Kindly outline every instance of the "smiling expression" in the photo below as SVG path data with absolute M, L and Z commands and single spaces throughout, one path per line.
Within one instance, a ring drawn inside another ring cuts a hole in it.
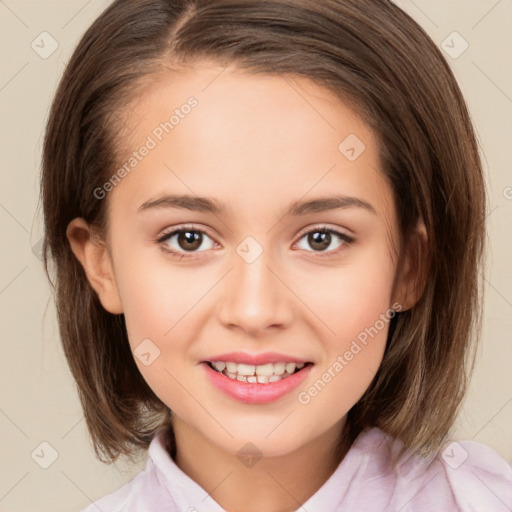
M 352 349 L 363 331 L 375 325 L 400 297 L 394 285 L 398 239 L 396 214 L 391 189 L 381 173 L 377 138 L 358 115 L 326 90 L 304 78 L 248 74 L 234 68 L 224 69 L 205 63 L 157 81 L 132 108 L 124 120 L 132 131 L 121 162 L 129 161 L 135 150 L 145 143 L 151 148 L 138 158 L 136 165 L 108 194 L 109 208 L 108 244 L 116 286 L 99 294 L 106 309 L 124 314 L 130 343 L 138 368 L 157 396 L 194 430 L 224 450 L 234 453 L 247 441 L 254 442 L 265 455 L 278 455 L 294 450 L 344 421 L 345 415 L 368 388 L 383 357 L 389 325 L 385 321 L 358 351 Z M 254 364 L 305 362 L 303 370 L 274 383 L 285 390 L 266 399 L 258 389 L 275 384 L 258 382 L 258 372 L 249 373 L 257 381 L 240 382 L 211 369 L 218 358 L 223 362 Z M 192 96 L 198 104 L 182 110 L 177 123 L 166 132 L 161 125 Z M 325 384 L 304 403 L 297 399 L 320 380 Z M 341 355 L 346 364 L 335 366 Z M 350 361 L 342 355 L 352 351 Z M 295 378 L 297 385 L 285 384 Z

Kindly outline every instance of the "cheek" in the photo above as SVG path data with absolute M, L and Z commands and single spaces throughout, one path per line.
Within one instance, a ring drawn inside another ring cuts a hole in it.
M 385 348 L 390 322 L 395 314 L 392 309 L 391 297 L 394 274 L 394 265 L 389 255 L 383 249 L 358 254 L 358 260 L 336 270 L 331 269 L 317 274 L 311 282 L 306 282 L 299 292 L 308 306 L 318 317 L 316 324 L 318 328 L 317 335 L 322 339 L 325 352 L 317 375 L 318 379 L 310 389 L 304 389 L 303 401 L 299 400 L 304 406 L 313 403 L 334 418 L 341 411 L 346 411 L 352 407 L 363 394 L 370 384 L 381 363 Z M 333 395 L 337 397 L 335 407 L 328 411 Z
M 116 280 L 122 303 L 128 331 L 132 342 L 145 338 L 165 339 L 191 311 L 211 286 L 207 285 L 211 279 L 201 277 L 190 267 L 179 267 L 170 261 L 158 249 L 146 250 L 120 261 L 116 269 Z
M 319 267 L 315 272 L 299 269 L 296 274 L 290 276 L 291 282 L 296 283 L 294 290 L 310 310 L 314 312 L 324 325 L 333 336 L 341 340 L 347 340 L 354 337 L 366 328 L 372 326 L 392 305 L 392 290 L 395 270 L 393 262 L 384 244 L 373 244 L 363 250 L 357 250 L 351 253 L 347 251 L 347 258 L 338 267 Z
M 210 287 L 200 285 L 201 280 L 193 277 L 183 270 L 171 272 L 168 264 L 153 261 L 145 262 L 141 258 L 127 263 L 124 267 L 119 266 L 118 279 L 118 286 L 123 305 L 125 321 L 130 345 L 134 359 L 144 379 L 157 396 L 165 403 L 173 408 L 179 405 L 183 391 L 180 384 L 185 381 L 186 373 L 182 371 L 193 335 L 194 307 Z
M 374 288 L 366 300 L 357 300 L 353 297 L 349 299 L 340 299 L 340 303 L 346 305 L 334 310 L 330 327 L 335 331 L 335 335 L 323 337 L 324 355 L 318 366 L 315 378 L 299 391 L 297 400 L 308 414 L 321 414 L 324 421 L 328 424 L 333 423 L 343 416 L 359 401 L 370 385 L 380 366 L 384 353 L 391 320 L 395 314 L 381 297 L 377 298 L 378 289 Z
M 122 302 L 130 346 L 136 363 L 141 373 L 152 389 L 167 404 L 169 399 L 160 395 L 160 391 L 168 392 L 180 388 L 179 383 L 187 379 L 187 371 L 183 369 L 190 363 L 197 364 L 192 354 L 195 339 L 199 337 L 203 324 L 198 316 L 208 302 L 208 295 L 213 289 L 218 276 L 210 270 L 183 266 L 179 268 L 175 263 L 171 264 L 164 255 L 144 258 L 144 253 L 120 262 L 116 271 L 116 277 Z M 175 397 L 181 393 L 170 393 Z

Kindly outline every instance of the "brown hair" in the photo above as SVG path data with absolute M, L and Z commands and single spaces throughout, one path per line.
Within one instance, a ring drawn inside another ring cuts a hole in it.
M 112 461 L 121 453 L 129 455 L 147 447 L 156 429 L 170 422 L 171 413 L 148 386 L 138 370 L 130 350 L 123 315 L 110 314 L 102 307 L 66 237 L 67 223 L 80 216 L 103 233 L 107 224 L 108 197 L 100 202 L 93 193 L 113 174 L 119 163 L 123 109 L 138 97 L 148 79 L 204 58 L 222 65 L 233 63 L 250 73 L 293 75 L 310 79 L 352 105 L 378 136 L 382 171 L 393 189 L 399 221 L 400 239 L 405 243 L 420 219 L 424 220 L 429 244 L 427 253 L 418 253 L 416 264 L 428 269 L 428 279 L 417 305 L 393 317 L 382 364 L 365 394 L 349 412 L 344 433 L 351 442 L 365 427 L 376 426 L 403 442 L 405 448 L 438 447 L 455 420 L 475 358 L 470 356 L 474 329 L 478 334 L 481 318 L 481 283 L 478 275 L 484 248 L 486 197 L 477 143 L 465 101 L 447 62 L 431 39 L 413 19 L 388 0 L 117 0 L 98 17 L 82 38 L 68 64 L 53 101 L 45 135 L 41 187 L 45 223 L 44 258 L 46 272 L 54 289 L 61 340 L 77 387 L 96 454 L 101 460 Z M 51 282 L 49 264 L 54 262 L 55 284 Z

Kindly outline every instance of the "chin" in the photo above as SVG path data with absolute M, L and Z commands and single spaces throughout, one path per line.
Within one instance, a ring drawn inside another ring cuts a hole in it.
M 225 424 L 225 429 L 234 437 L 230 437 L 227 433 L 223 431 L 224 435 L 212 437 L 210 432 L 204 432 L 203 435 L 219 448 L 226 452 L 240 457 L 244 455 L 250 455 L 253 451 L 255 456 L 262 457 L 275 457 L 284 456 L 298 450 L 313 439 L 311 436 L 311 430 L 307 429 L 303 432 L 293 432 L 285 426 L 286 420 L 280 425 L 279 425 L 283 418 L 271 422 L 265 423 L 265 428 L 255 428 L 253 429 L 245 427 L 241 428 Z M 269 423 L 272 423 L 272 427 L 266 428 Z

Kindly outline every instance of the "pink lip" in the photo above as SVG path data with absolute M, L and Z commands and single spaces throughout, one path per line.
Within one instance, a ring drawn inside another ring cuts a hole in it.
M 204 361 L 215 362 L 219 361 L 228 362 L 234 362 L 238 364 L 245 364 L 258 366 L 270 363 L 277 363 L 282 362 L 286 363 L 291 362 L 299 364 L 309 362 L 306 360 L 287 355 L 274 352 L 266 352 L 258 354 L 251 354 L 243 352 L 232 352 L 214 356 Z
M 290 376 L 273 383 L 252 383 L 244 382 L 232 379 L 221 373 L 214 370 L 204 361 L 200 366 L 203 368 L 211 382 L 220 390 L 230 397 L 247 404 L 262 404 L 272 402 L 286 395 L 301 384 L 308 375 L 314 364 L 309 364 L 297 372 Z

